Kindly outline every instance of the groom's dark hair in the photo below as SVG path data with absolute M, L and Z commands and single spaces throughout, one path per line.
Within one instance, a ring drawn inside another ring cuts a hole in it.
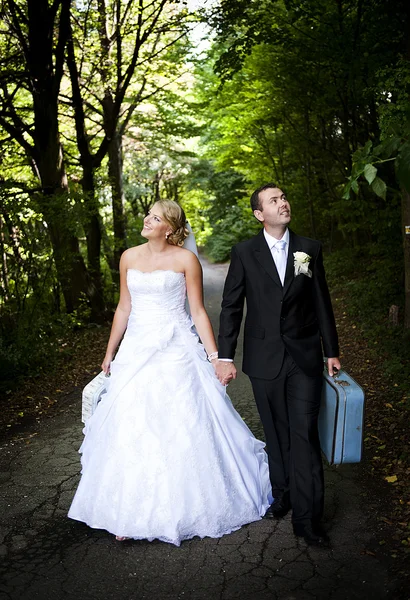
M 267 189 L 276 188 L 279 186 L 275 183 L 271 182 L 266 184 L 265 184 L 256 189 L 252 194 L 250 200 L 252 211 L 258 210 L 262 210 L 262 206 L 259 197 L 259 193 Z
M 262 206 L 261 202 L 259 198 L 259 192 L 263 192 L 265 190 L 269 190 L 269 189 L 278 187 L 278 184 L 272 181 L 269 183 L 264 183 L 266 184 L 260 186 L 257 190 L 254 191 L 251 197 L 251 204 L 252 212 L 255 210 L 262 210 Z

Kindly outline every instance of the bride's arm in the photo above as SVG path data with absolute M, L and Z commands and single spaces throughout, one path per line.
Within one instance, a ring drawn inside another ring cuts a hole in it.
M 128 319 L 131 309 L 131 300 L 126 280 L 127 268 L 127 250 L 122 255 L 120 261 L 120 298 L 115 312 L 105 356 L 101 366 L 102 370 L 107 374 L 110 369 L 110 364 L 127 326 Z
M 203 285 L 202 268 L 197 257 L 190 252 L 185 265 L 185 274 L 188 298 L 191 315 L 200 338 L 208 355 L 217 352 L 217 347 L 215 338 L 210 320 L 204 306 L 203 299 Z

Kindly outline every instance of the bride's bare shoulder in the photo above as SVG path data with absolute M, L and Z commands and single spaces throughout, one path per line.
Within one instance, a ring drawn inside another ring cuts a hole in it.
M 200 264 L 198 257 L 191 251 L 184 248 L 178 248 L 178 258 L 183 266 L 185 271 L 191 269 L 199 268 Z
M 139 246 L 135 246 L 128 249 L 123 252 L 121 256 L 120 262 L 123 267 L 127 268 L 136 263 L 139 257 L 141 257 L 143 250 L 143 245 Z

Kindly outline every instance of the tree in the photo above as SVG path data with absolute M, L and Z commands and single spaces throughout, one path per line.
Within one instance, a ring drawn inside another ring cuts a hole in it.
M 100 264 L 101 230 L 98 202 L 95 192 L 95 175 L 107 155 L 112 196 L 114 239 L 114 264 L 118 265 L 120 256 L 126 245 L 123 203 L 123 138 L 135 109 L 140 103 L 156 93 L 161 86 L 156 83 L 158 62 L 158 57 L 186 35 L 186 12 L 180 9 L 178 2 L 171 0 L 138 1 L 138 3 L 121 0 L 100 0 L 96 3 L 90 0 L 76 12 L 75 27 L 71 25 L 67 53 L 67 62 L 72 87 L 71 100 L 75 119 L 77 140 L 81 166 L 83 171 L 82 182 L 87 219 L 86 230 L 89 266 L 96 288 L 102 298 L 101 268 Z M 99 48 L 98 59 L 95 61 L 95 47 Z
M 332 3 L 322 0 L 303 2 L 266 0 L 256 3 L 226 0 L 212 10 L 211 21 L 219 33 L 215 70 L 221 80 L 214 83 L 213 90 L 220 93 L 210 104 L 210 128 L 207 141 L 219 169 L 234 166 L 253 186 L 264 180 L 277 180 L 286 188 L 295 208 L 297 226 L 308 235 L 321 237 L 331 248 L 347 239 L 356 246 L 376 240 L 383 228 L 374 219 L 374 214 L 380 214 L 387 208 L 376 196 L 363 190 L 361 202 L 350 202 L 342 197 L 346 174 L 351 168 L 351 154 L 370 137 L 377 143 L 380 137 L 377 103 L 387 103 L 374 91 L 379 82 L 377 72 L 397 61 L 405 33 L 405 2 L 382 2 L 378 0 L 350 0 Z
M 78 304 L 82 294 L 91 292 L 85 265 L 81 256 L 75 223 L 68 198 L 68 188 L 64 157 L 60 137 L 58 96 L 63 75 L 64 54 L 69 34 L 70 0 L 55 0 L 50 7 L 48 0 L 29 0 L 25 3 L 14 0 L 4 0 L 3 4 L 1 40 L 4 52 L 0 64 L 0 126 L 5 133 L 2 141 L 16 149 L 14 142 L 18 144 L 32 175 L 32 189 L 28 192 L 44 216 L 51 242 L 57 271 L 67 310 L 71 312 Z
M 359 197 L 364 186 L 368 186 L 375 195 L 385 201 L 388 194 L 400 195 L 401 203 L 401 224 L 403 247 L 404 285 L 405 298 L 404 319 L 404 327 L 410 330 L 410 193 L 410 103 L 408 93 L 410 85 L 410 53 L 409 58 L 405 57 L 397 63 L 387 79 L 384 72 L 382 95 L 388 94 L 394 100 L 387 105 L 383 106 L 380 114 L 381 130 L 381 142 L 375 146 L 370 139 L 352 155 L 352 169 L 344 193 L 344 198 L 348 200 L 352 192 Z M 385 178 L 389 184 L 388 172 L 385 167 L 393 164 L 395 177 L 397 181 L 397 188 L 387 186 Z

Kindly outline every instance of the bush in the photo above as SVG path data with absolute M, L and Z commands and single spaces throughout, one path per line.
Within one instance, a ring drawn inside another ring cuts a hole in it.
M 403 260 L 400 246 L 371 245 L 341 250 L 326 257 L 326 272 L 330 287 L 335 294 L 341 293 L 345 299 L 347 312 L 359 325 L 374 352 L 375 359 L 382 360 L 382 366 L 385 374 L 393 378 L 405 393 L 409 392 L 410 370 L 410 333 L 403 328 L 404 299 L 403 270 Z M 402 316 L 397 327 L 389 324 L 389 309 L 391 305 L 397 305 Z
M 207 241 L 204 249 L 207 256 L 211 262 L 223 262 L 229 259 L 232 246 L 241 241 L 248 239 L 259 231 L 261 227 L 247 206 L 236 205 L 232 207 L 225 218 L 217 222 L 213 228 L 213 233 Z
M 51 371 L 63 355 L 69 354 L 69 345 L 65 343 L 73 331 L 86 326 L 89 321 L 89 304 L 85 301 L 80 309 L 68 315 L 57 311 L 53 303 L 53 299 L 46 288 L 41 295 L 37 293 L 27 298 L 23 308 L 18 309 L 10 303 L 7 307 L 7 313 L 4 307 L 0 319 L 0 391 L 16 387 L 21 379 L 27 376 L 31 376 L 41 371 Z

